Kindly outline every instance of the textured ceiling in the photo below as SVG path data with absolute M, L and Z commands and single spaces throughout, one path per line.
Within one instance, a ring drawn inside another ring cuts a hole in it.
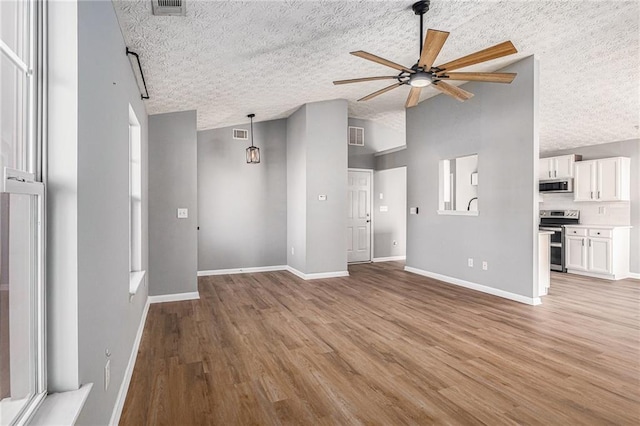
M 375 120 L 404 133 L 404 104 L 409 88 L 402 87 L 364 103 L 355 100 L 388 84 L 380 81 L 333 87 L 332 80 L 378 75 L 393 75 L 395 71 L 350 55 L 349 51 L 364 50 L 408 66 L 416 62 L 418 55 L 418 17 L 409 9 L 413 1 L 187 1 L 187 17 L 152 17 L 150 0 L 115 1 L 115 6 L 127 45 L 140 54 L 151 98 L 146 102 L 149 114 L 195 109 L 198 113 L 198 130 L 214 128 L 246 122 L 246 113 L 255 112 L 257 121 L 287 117 L 303 103 L 340 98 L 349 100 L 349 116 Z M 425 17 L 425 27 L 452 32 L 436 63 L 441 63 L 510 39 L 519 50 L 519 54 L 464 69 L 468 71 L 492 71 L 534 53 L 540 62 L 540 149 L 545 151 L 640 137 L 640 58 L 639 25 L 640 1 L 459 1 L 431 0 L 431 9 Z M 423 93 L 422 100 L 439 93 L 428 87 Z

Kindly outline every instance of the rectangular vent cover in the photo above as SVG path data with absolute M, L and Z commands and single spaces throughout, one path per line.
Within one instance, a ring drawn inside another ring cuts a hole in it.
M 233 139 L 240 140 L 248 140 L 248 130 L 242 129 L 233 129 Z
M 160 16 L 186 16 L 186 0 L 152 0 L 152 11 L 153 15 Z
M 348 144 L 351 145 L 360 146 L 364 146 L 364 128 L 358 127 L 349 126 L 349 135 Z

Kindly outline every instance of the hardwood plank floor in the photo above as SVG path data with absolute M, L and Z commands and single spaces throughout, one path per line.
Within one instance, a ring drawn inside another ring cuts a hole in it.
M 287 272 L 199 277 L 200 300 L 151 305 L 120 425 L 215 425 L 472 424 L 559 424 L 640 424 L 640 280 L 609 281 L 553 273 L 551 292 L 538 307 L 529 306 L 404 272 L 400 263 L 390 262 L 350 266 L 351 277 L 304 281 Z

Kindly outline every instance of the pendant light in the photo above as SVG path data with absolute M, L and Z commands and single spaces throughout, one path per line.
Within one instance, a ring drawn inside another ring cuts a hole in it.
M 260 153 L 259 148 L 254 146 L 253 139 L 253 119 L 255 116 L 255 114 L 250 114 L 247 116 L 251 121 L 251 146 L 246 149 L 246 162 L 249 164 L 255 164 L 260 163 Z

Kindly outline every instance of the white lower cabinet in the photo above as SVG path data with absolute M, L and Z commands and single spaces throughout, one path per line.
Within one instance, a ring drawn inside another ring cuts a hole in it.
M 630 227 L 597 226 L 592 227 L 582 226 L 566 226 L 565 263 L 567 272 L 615 280 L 629 277 L 629 243 Z

